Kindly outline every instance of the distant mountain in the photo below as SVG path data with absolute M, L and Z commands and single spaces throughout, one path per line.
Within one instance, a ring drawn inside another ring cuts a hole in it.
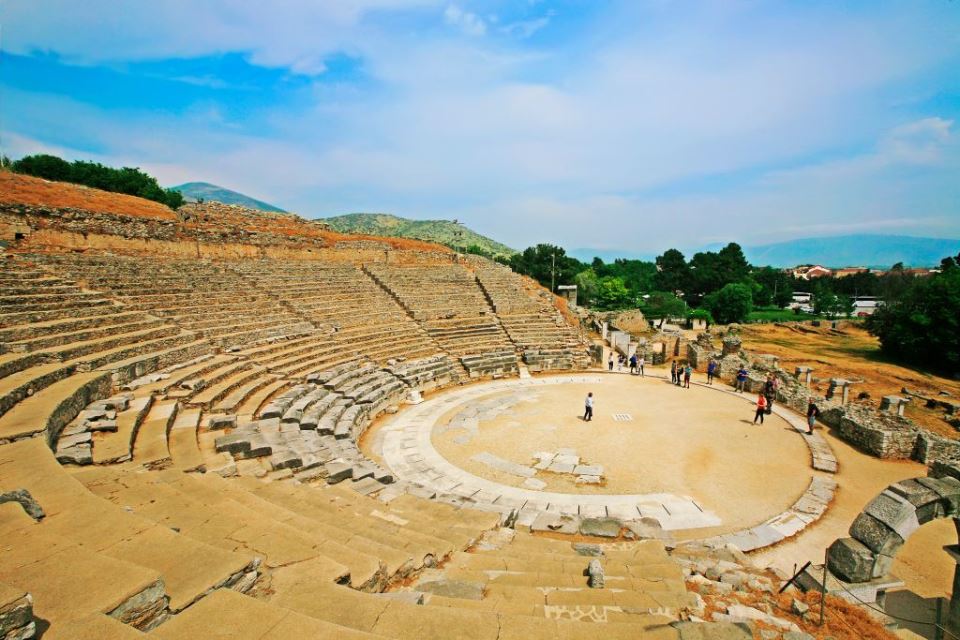
M 744 247 L 745 256 L 751 264 L 787 267 L 803 264 L 819 264 L 832 268 L 848 266 L 858 266 L 876 268 L 887 268 L 899 262 L 910 267 L 930 267 L 939 265 L 942 258 L 960 253 L 960 239 L 946 239 L 905 236 L 860 234 L 854 235 L 814 238 L 805 238 L 765 245 Z
M 489 254 L 509 256 L 517 252 L 509 247 L 477 233 L 455 221 L 441 220 L 411 220 L 389 214 L 367 213 L 354 213 L 322 219 L 334 231 L 384 236 L 412 238 L 437 243 L 461 250 L 471 246 L 478 246 Z
M 606 263 L 612 263 L 617 259 L 624 259 L 650 261 L 651 262 L 655 260 L 655 256 L 627 250 L 597 249 L 595 248 L 575 248 L 566 251 L 567 255 L 588 264 L 592 262 L 594 257 L 598 257 Z
M 960 254 L 960 239 L 946 239 L 888 235 L 859 234 L 853 235 L 797 239 L 783 242 L 753 246 L 743 246 L 743 251 L 749 263 L 759 266 L 790 267 L 802 264 L 819 264 L 833 268 L 849 266 L 857 266 L 875 268 L 888 268 L 899 261 L 910 267 L 931 267 L 939 265 L 941 258 Z M 568 250 L 567 254 L 589 264 L 596 255 L 609 264 L 618 258 L 653 261 L 656 257 L 628 250 L 605 250 L 585 248 Z M 720 251 L 727 243 L 715 243 L 695 249 L 678 247 L 688 259 L 698 251 Z
M 220 186 L 204 182 L 189 182 L 170 188 L 181 192 L 188 202 L 196 202 L 197 200 L 216 201 L 226 204 L 237 205 L 244 207 L 268 212 L 287 213 L 285 210 L 270 204 Z

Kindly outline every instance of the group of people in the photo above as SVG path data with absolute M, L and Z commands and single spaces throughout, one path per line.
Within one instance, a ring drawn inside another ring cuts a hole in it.
M 622 371 L 624 365 L 629 363 L 629 371 L 631 375 L 637 375 L 644 376 L 645 359 L 643 355 L 632 354 L 629 358 L 622 354 L 618 355 L 615 363 L 613 352 L 611 352 L 608 361 L 608 370 L 613 371 L 616 363 L 617 371 Z
M 676 361 L 672 361 L 671 366 L 671 381 L 674 385 L 683 387 L 684 388 L 690 388 L 690 384 L 693 368 L 689 362 L 679 363 Z

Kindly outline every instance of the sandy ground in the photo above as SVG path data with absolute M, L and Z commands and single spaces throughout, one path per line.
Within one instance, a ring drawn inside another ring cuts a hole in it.
M 796 365 L 814 366 L 814 378 L 822 381 L 814 385 L 822 392 L 826 393 L 829 377 L 840 377 L 860 381 L 852 387 L 853 398 L 865 390 L 870 396 L 866 403 L 873 407 L 878 407 L 882 395 L 899 394 L 903 387 L 935 397 L 941 390 L 950 393 L 953 400 L 960 400 L 960 381 L 941 377 L 886 361 L 879 351 L 879 341 L 860 327 L 848 324 L 839 330 L 833 330 L 826 324 L 818 329 L 805 324 L 800 327 L 771 324 L 745 325 L 742 329 L 743 347 L 753 354 L 769 353 L 781 357 L 781 367 L 791 372 Z M 943 411 L 927 409 L 918 401 L 907 406 L 906 415 L 928 429 L 950 438 L 960 438 L 960 434 L 943 419 Z
M 535 478 L 547 482 L 546 490 L 568 493 L 667 493 L 694 498 L 701 507 L 718 515 L 724 521 L 722 527 L 679 532 L 680 538 L 701 537 L 754 525 L 788 508 L 805 491 L 812 475 L 806 444 L 784 420 L 771 415 L 763 426 L 752 424 L 753 408 L 746 400 L 702 388 L 680 389 L 660 379 L 605 374 L 598 385 L 574 384 L 542 387 L 531 391 L 500 415 L 479 421 L 475 434 L 464 428 L 446 428 L 449 422 L 470 406 L 455 408 L 442 417 L 432 436 L 435 447 L 444 457 L 470 473 L 512 486 L 520 486 L 524 479 L 470 459 L 477 452 L 488 452 L 517 464 L 534 465 L 533 452 L 573 448 L 585 463 L 603 465 L 606 483 L 600 487 L 575 484 L 575 476 L 540 471 Z M 595 417 L 590 423 L 582 422 L 583 400 L 589 390 L 595 394 Z M 616 422 L 613 413 L 630 413 L 632 422 Z M 513 391 L 494 395 L 512 398 Z
M 536 477 L 548 482 L 548 490 L 591 493 L 649 492 L 660 491 L 691 496 L 723 518 L 723 527 L 676 532 L 681 540 L 749 527 L 787 508 L 802 493 L 813 474 L 804 442 L 780 419 L 771 419 L 762 427 L 751 425 L 752 409 L 746 401 L 707 389 L 680 390 L 655 377 L 642 380 L 625 375 L 605 375 L 600 385 L 568 385 L 536 389 L 537 399 L 517 402 L 510 411 L 482 422 L 474 435 L 459 429 L 434 431 L 433 443 L 446 458 L 477 475 L 518 487 L 523 480 L 469 459 L 482 450 L 514 462 L 531 465 L 533 451 L 574 448 L 587 463 L 603 464 L 607 483 L 602 487 L 582 487 L 562 477 L 538 473 Z M 840 485 L 833 504 L 822 519 L 796 537 L 751 556 L 759 563 L 787 571 L 810 560 L 821 564 L 826 546 L 846 534 L 851 523 L 868 502 L 886 486 L 901 479 L 927 475 L 924 465 L 909 461 L 885 461 L 863 454 L 822 428 L 837 457 L 841 469 L 834 477 Z M 925 525 L 906 542 L 895 560 L 893 573 L 907 583 L 902 598 L 889 598 L 908 613 L 931 603 L 920 598 L 949 597 L 955 564 L 941 548 L 958 540 L 952 520 L 940 520 Z M 590 389 L 597 396 L 594 422 L 581 422 L 583 398 Z M 612 413 L 631 413 L 633 422 L 613 422 Z M 462 406 L 448 412 L 439 422 L 443 425 L 463 410 Z M 665 375 L 663 368 L 647 368 L 652 374 Z M 376 441 L 376 426 L 367 435 Z

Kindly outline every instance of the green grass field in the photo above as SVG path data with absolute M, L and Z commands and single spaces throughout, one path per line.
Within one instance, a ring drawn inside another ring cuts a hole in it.
M 761 322 L 785 322 L 817 319 L 820 317 L 813 314 L 807 313 L 796 313 L 791 309 L 782 309 L 775 307 L 763 307 L 755 310 L 748 315 L 747 320 L 748 323 Z

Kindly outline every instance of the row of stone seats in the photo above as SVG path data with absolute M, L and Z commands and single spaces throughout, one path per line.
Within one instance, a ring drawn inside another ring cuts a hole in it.
M 0 581 L 26 590 L 33 596 L 35 616 L 52 624 L 50 637 L 72 637 L 68 630 L 85 620 L 105 614 L 144 630 L 162 622 L 167 615 L 183 610 L 212 590 L 226 585 L 248 590 L 259 574 L 259 562 L 254 555 L 180 536 L 165 523 L 159 523 L 96 497 L 58 465 L 43 439 L 33 438 L 0 447 L 0 486 L 25 488 L 42 512 L 31 517 L 17 502 L 0 504 L 0 538 L 4 552 L 0 553 Z
M 463 366 L 468 371 L 471 378 L 476 378 L 489 376 L 498 377 L 509 375 L 518 372 L 518 364 L 515 352 L 511 349 L 495 351 L 487 351 L 474 355 L 465 355 L 460 358 Z
M 118 298 L 127 309 L 144 311 L 163 317 L 224 347 L 242 345 L 262 337 L 302 333 L 313 328 L 307 321 L 285 308 L 269 295 L 251 290 L 247 282 L 232 271 L 217 264 L 196 260 L 173 260 L 144 257 L 128 258 L 116 256 L 78 256 L 70 254 L 49 255 L 43 258 L 49 265 L 77 280 L 82 280 L 89 286 L 108 291 Z
M 17 256 L 3 257 L 4 272 L 0 280 L 0 293 L 9 293 L 0 312 L 0 331 L 4 353 L 0 354 L 0 442 L 44 433 L 52 444 L 61 430 L 85 404 L 108 396 L 113 384 L 121 384 L 148 371 L 213 350 L 213 346 L 199 336 L 144 312 L 129 312 L 102 294 L 87 291 L 71 281 L 49 275 L 32 260 Z M 33 294 L 22 294 L 23 289 L 33 289 Z
M 695 604 L 686 589 L 684 568 L 669 556 L 662 542 L 649 540 L 628 544 L 588 544 L 548 539 L 509 529 L 501 529 L 487 533 L 470 553 L 456 555 L 443 568 L 424 571 L 406 590 L 423 595 L 428 606 L 470 606 L 478 610 L 510 612 L 516 614 L 565 620 L 588 619 L 596 622 L 629 623 L 657 628 L 679 621 L 681 612 Z M 600 566 L 603 575 L 593 577 L 587 569 L 592 560 Z
M 440 352 L 440 348 L 423 330 L 419 325 L 408 317 L 402 307 L 364 272 L 351 264 L 335 265 L 313 262 L 244 261 L 229 263 L 229 267 L 244 275 L 252 285 L 271 292 L 285 300 L 296 311 L 326 333 L 333 343 L 353 352 L 361 353 L 378 362 L 396 358 L 415 358 Z
M 581 339 L 562 317 L 553 305 L 549 294 L 504 266 L 485 263 L 476 267 L 475 271 L 478 281 L 485 292 L 505 331 L 522 352 L 524 361 L 531 371 L 583 368 L 589 366 L 589 356 Z

